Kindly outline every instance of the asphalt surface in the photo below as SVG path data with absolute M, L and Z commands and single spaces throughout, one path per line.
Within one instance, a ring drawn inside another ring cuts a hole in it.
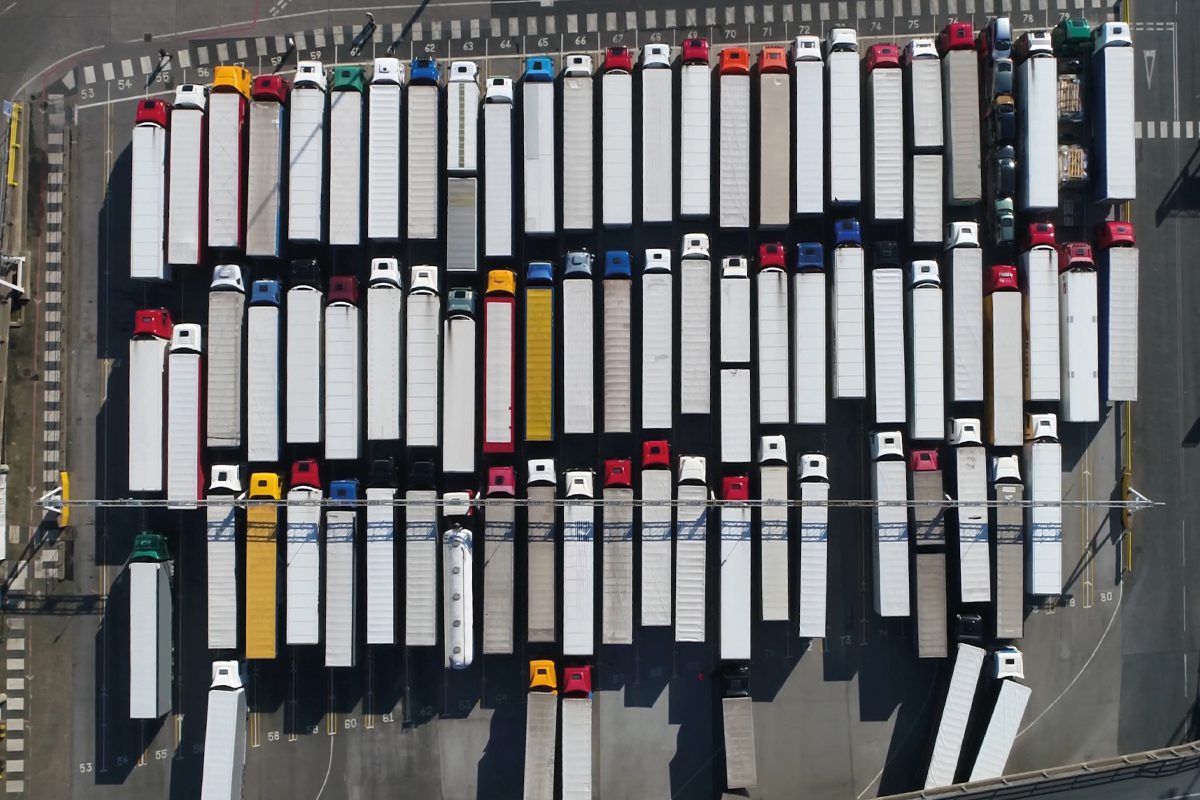
M 1031 612 L 1022 644 L 1033 695 L 1009 769 L 1020 771 L 1174 743 L 1193 736 L 1197 645 L 1188 628 L 1187 596 L 1200 596 L 1187 564 L 1193 460 L 1188 438 L 1196 418 L 1195 377 L 1184 349 L 1196 317 L 1183 253 L 1194 252 L 1197 160 L 1194 141 L 1141 141 L 1139 194 L 1134 210 L 1142 253 L 1142 399 L 1134 413 L 1136 487 L 1168 506 L 1137 517 L 1134 574 L 1122 583 L 1112 520 L 1095 512 L 1064 515 L 1064 575 L 1071 577 L 1062 606 Z M 198 784 L 210 655 L 203 647 L 203 525 L 178 513 L 75 515 L 74 578 L 56 590 L 62 597 L 108 595 L 103 614 L 50 615 L 33 621 L 32 664 L 39 678 L 32 696 L 28 785 L 31 797 L 192 797 Z M 511 796 L 520 788 L 524 722 L 524 662 L 538 651 L 482 658 L 461 675 L 443 671 L 440 652 L 364 651 L 358 668 L 328 676 L 318 650 L 284 649 L 276 663 L 253 668 L 246 796 L 384 797 L 402 786 L 436 798 Z M 908 790 L 920 782 L 950 666 L 915 661 L 902 624 L 881 624 L 870 614 L 864 518 L 847 511 L 831 515 L 829 639 L 809 645 L 772 626 L 757 625 L 754 681 L 760 797 L 804 787 L 812 796 L 838 797 Z M 104 78 L 103 66 L 153 53 L 157 43 L 120 45 L 89 60 L 96 81 L 87 84 L 83 61 L 73 70 L 80 107 L 70 177 L 69 357 L 68 450 L 76 496 L 114 496 L 123 493 L 127 379 L 123 366 L 134 308 L 167 304 L 187 321 L 203 319 L 207 277 L 201 269 L 174 288 L 145 288 L 126 281 L 130 104 L 104 102 L 145 91 Z M 597 792 L 609 797 L 714 797 L 723 782 L 714 648 L 675 646 L 664 631 L 637 630 L 634 647 L 600 649 L 595 724 Z M 125 721 L 126 604 L 120 568 L 135 533 L 144 528 L 177 531 L 177 675 L 175 712 L 157 727 Z M 1101 426 L 1063 426 L 1066 497 L 1111 497 L 1119 474 L 1119 432 L 1111 411 Z M 866 497 L 862 414 L 851 405 L 831 416 L 830 433 L 793 435 L 793 452 L 817 447 L 831 453 L 835 497 Z M 184 30 L 249 19 L 245 3 L 207 8 L 146 4 L 146 15 L 121 15 L 98 38 L 117 43 L 150 31 Z M 249 36 L 302 31 L 309 37 L 323 25 L 358 24 L 359 12 L 315 12 L 294 0 L 280 13 L 300 16 L 260 23 L 225 40 L 231 53 Z M 1194 105 L 1199 64 L 1185 46 L 1173 94 L 1157 82 L 1140 96 L 1138 119 L 1173 119 L 1175 94 Z M 465 20 L 493 11 L 506 22 L 537 6 L 426 8 L 422 22 Z M 535 49 L 550 14 L 565 31 L 567 14 L 592 10 L 562 2 L 538 11 L 539 35 L 519 45 Z M 685 225 L 656 234 L 637 232 L 622 247 L 677 246 Z M 1137 17 L 1197 25 L 1167 4 L 1142 0 Z M 706 448 L 714 429 L 676 431 L 676 453 Z M 40 21 L 21 2 L 0 21 L 32 36 Z M 0 90 L 33 74 L 10 66 L 28 60 L 0 52 Z M 1154 81 L 1167 80 L 1169 44 L 1158 43 Z M 576 464 L 628 452 L 629 443 L 613 442 L 616 452 L 579 453 Z M 199 61 L 199 49 L 214 42 L 162 43 Z M 64 47 L 85 46 L 95 31 L 64 32 Z M 716 253 L 743 252 L 752 241 L 717 240 Z M 738 13 L 734 41 L 758 40 Z M 492 62 L 493 71 L 516 75 L 516 63 Z M 915 33 L 935 29 L 929 16 L 915 19 Z M 603 235 L 594 250 L 618 246 L 616 238 Z

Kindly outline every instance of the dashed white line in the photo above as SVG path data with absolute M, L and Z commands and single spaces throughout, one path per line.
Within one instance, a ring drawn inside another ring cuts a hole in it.
M 326 45 L 326 38 L 323 30 L 318 30 L 313 33 L 314 39 L 314 48 L 323 49 Z
M 245 40 L 237 40 L 235 43 L 235 50 L 237 59 L 243 61 L 248 58 L 248 52 L 247 45 Z
M 301 51 L 307 49 L 307 41 L 303 32 L 298 32 L 293 35 L 296 48 Z
M 114 68 L 112 63 L 106 62 L 101 67 L 103 78 L 106 81 L 110 81 L 114 80 L 115 76 Z
M 90 84 L 95 83 L 96 79 L 95 68 L 90 65 L 83 67 L 83 74 L 85 83 Z
M 587 13 L 586 18 L 586 31 L 589 33 L 594 33 L 598 32 L 598 14 L 594 13 Z
M 205 66 L 209 64 L 210 59 L 208 49 L 206 46 L 199 46 L 196 48 L 197 60 L 200 66 Z
M 121 62 L 121 67 L 123 78 L 132 78 L 134 73 L 133 63 L 131 59 L 123 59 Z
M 705 8 L 705 26 L 711 27 L 716 25 L 716 8 Z
M 150 56 L 141 56 L 139 64 L 142 74 L 148 75 L 152 73 L 154 68 L 152 64 Z
M 225 64 L 229 62 L 229 56 L 228 45 L 223 42 L 216 44 L 217 61 L 221 64 Z
M 13 9 L 18 3 L 14 1 L 12 2 L 6 7 L 2 10 L 0 10 L 0 15 L 2 15 Z

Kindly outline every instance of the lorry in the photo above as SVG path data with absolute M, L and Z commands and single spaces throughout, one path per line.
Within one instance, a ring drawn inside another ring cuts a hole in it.
M 801 424 L 824 424 L 826 419 L 827 378 L 826 361 L 826 278 L 823 246 L 817 241 L 797 244 L 796 271 L 792 279 L 793 286 L 792 379 L 792 421 Z
M 431 647 L 438 643 L 438 617 L 437 578 L 438 560 L 437 495 L 434 489 L 433 463 L 425 461 L 412 464 L 405 494 L 405 646 Z
M 514 646 L 514 601 L 515 485 L 515 470 L 507 465 L 488 468 L 485 503 L 483 581 L 484 592 L 482 645 L 484 654 L 512 654 Z
M 874 602 L 875 613 L 882 617 L 908 617 L 910 612 L 909 565 L 909 540 L 907 500 L 907 472 L 901 434 L 897 431 L 885 431 L 871 434 L 872 486 L 872 498 L 876 505 L 872 507 Z
M 673 337 L 674 331 L 672 289 L 671 256 L 669 249 L 646 249 L 642 280 L 642 319 L 641 420 L 643 429 L 670 429 L 673 424 Z
M 940 243 L 943 229 L 943 212 L 944 204 L 942 199 L 944 160 L 943 154 L 913 154 L 910 158 L 909 179 L 907 191 L 909 228 L 909 241 L 915 245 L 935 245 Z
M 444 346 L 443 418 L 448 422 L 442 428 L 442 468 L 445 473 L 470 473 L 475 471 L 475 443 L 476 423 L 475 400 L 476 378 L 476 332 L 474 291 L 464 288 L 450 289 L 447 299 L 443 336 Z
M 592 669 L 590 665 L 564 667 L 564 676 L 562 710 L 562 800 L 585 800 L 593 795 L 592 752 Z
M 394 468 L 389 460 L 381 460 L 372 465 L 371 484 L 365 491 L 366 506 L 366 644 L 396 644 L 395 627 L 395 527 L 394 506 L 397 490 L 395 485 Z
M 788 502 L 789 498 L 786 437 L 782 435 L 761 436 L 758 458 L 759 464 L 759 489 L 762 502 L 759 518 L 759 537 L 761 544 L 761 613 L 763 621 L 786 621 L 790 619 L 788 551 L 790 535 Z
M 534 660 L 529 662 L 529 691 L 527 697 L 524 768 L 523 773 L 523 800 L 555 800 L 555 771 L 558 711 L 557 674 L 554 662 L 550 660 Z
M 323 494 L 316 459 L 306 459 L 294 463 L 291 470 L 290 485 L 286 498 L 286 643 L 290 645 L 318 644 L 320 640 L 320 554 L 323 520 L 322 506 Z
M 940 718 L 924 787 L 928 790 L 954 783 L 954 778 L 986 652 L 982 648 L 963 643 L 958 643 L 954 666 Z
M 359 300 L 359 288 L 357 279 L 351 276 L 336 276 L 331 278 L 325 317 L 324 342 L 324 388 L 325 400 L 324 431 L 325 459 L 330 460 L 353 460 L 358 458 L 361 429 L 361 342 Z
M 527 495 L 529 502 L 527 518 L 527 640 L 533 642 L 555 642 L 556 618 L 556 596 L 555 508 L 554 504 L 557 482 L 554 459 L 531 459 L 528 464 Z
M 1024 553 L 1025 545 L 1022 500 L 1025 492 L 1021 482 L 1020 457 L 1016 455 L 992 456 L 991 468 L 993 505 L 990 522 L 995 532 L 995 571 L 996 583 L 994 638 L 1002 640 L 1013 640 L 1023 637 L 1024 603 Z
M 208 696 L 201 790 L 201 800 L 239 800 L 242 796 L 243 774 L 245 763 L 247 702 L 237 661 L 214 661 L 212 665 L 212 680 Z
M 555 127 L 554 123 L 555 101 L 555 75 L 553 60 L 546 56 L 527 57 L 522 81 L 524 196 L 524 232 L 529 235 L 554 235 L 556 228 L 556 194 Z
M 692 38 L 684 41 L 682 48 L 680 78 L 680 131 L 679 138 L 680 154 L 679 187 L 681 217 L 708 217 L 711 212 L 711 73 L 709 66 L 709 42 L 702 38 Z
M 1001 686 L 968 780 L 972 782 L 998 778 L 1002 775 L 1016 737 L 1020 729 L 1022 719 L 1032 691 L 1029 687 L 1006 678 L 1001 681 Z
M 1129 24 L 1124 22 L 1105 22 L 1093 34 L 1095 47 L 1092 57 L 1092 73 L 1094 92 L 1093 150 L 1096 160 L 1095 196 L 1103 202 L 1114 203 L 1136 199 L 1136 169 L 1134 119 L 1135 85 L 1135 53 L 1132 43 Z
M 594 496 L 594 476 L 590 470 L 573 470 L 566 473 L 566 497 L 568 501 L 564 508 L 563 541 L 563 655 L 568 656 L 590 656 L 594 654 L 594 606 L 593 602 L 595 562 L 595 509 L 592 503 Z
M 594 230 L 593 191 L 593 95 L 592 58 L 588 54 L 566 54 L 562 82 L 562 135 L 563 139 L 562 192 L 562 224 L 564 230 Z
M 246 325 L 247 337 L 246 360 L 247 364 L 246 389 L 247 400 L 246 431 L 247 461 L 252 462 L 278 462 L 280 451 L 280 378 L 281 360 L 280 283 L 275 280 L 257 280 L 252 285 Z
M 281 496 L 281 480 L 279 475 L 271 472 L 258 472 L 251 474 L 249 496 L 246 513 L 246 625 L 245 658 L 249 660 L 274 659 L 277 653 L 277 581 L 278 559 L 277 544 L 278 522 L 278 502 Z
M 465 525 L 473 512 L 469 505 L 474 492 L 447 492 L 443 498 L 443 514 L 447 528 L 443 536 L 443 575 L 444 601 L 443 624 L 444 664 L 447 669 L 461 670 L 470 666 L 474 657 L 473 532 Z
M 207 647 L 211 650 L 233 650 L 237 647 L 239 628 L 238 577 L 237 560 L 238 518 L 237 501 L 241 499 L 242 487 L 238 465 L 213 465 L 206 502 Z
M 525 353 L 526 370 L 525 381 L 525 441 L 553 441 L 554 437 L 554 292 L 552 263 L 547 262 L 532 262 L 528 265 L 526 282 Z
M 720 372 L 721 444 L 721 462 L 725 464 L 738 463 L 748 463 L 751 459 L 751 369 L 744 366 L 735 368 L 723 367 Z
M 904 118 L 903 78 L 897 45 L 892 44 L 876 44 L 868 47 L 866 60 L 867 78 L 867 106 L 870 110 L 868 142 L 871 166 L 870 179 L 870 204 L 873 222 L 891 222 L 903 220 L 905 195 L 904 162 Z
M 987 480 L 987 456 L 980 436 L 978 419 L 955 418 L 948 421 L 947 438 L 953 457 L 953 479 L 950 488 L 958 504 L 955 510 L 956 533 L 959 551 L 958 565 L 959 599 L 964 603 L 986 603 L 992 599 L 991 584 Z
M 871 272 L 872 340 L 874 419 L 876 423 L 905 423 L 907 419 L 904 299 L 904 274 L 899 264 L 896 242 L 876 242 L 874 268 Z
M 718 223 L 720 228 L 748 228 L 750 224 L 750 121 L 751 96 L 749 52 L 745 47 L 730 47 L 720 52 L 718 87 L 719 103 L 718 134 L 718 176 L 717 189 Z
M 513 253 L 513 122 L 514 92 L 512 78 L 492 77 L 487 79 L 483 111 L 484 137 L 484 257 L 511 257 Z
M 943 315 L 943 298 L 937 262 L 931 259 L 913 260 L 910 269 L 910 290 L 907 295 L 908 342 L 908 358 L 910 366 L 910 383 L 908 416 L 910 440 L 931 440 L 940 438 L 945 417 Z
M 817 453 L 804 453 L 799 458 L 799 494 L 802 501 L 800 535 L 800 574 L 797 621 L 798 636 L 805 638 L 823 638 L 826 633 L 827 581 L 828 565 L 828 507 L 829 485 L 827 456 Z
M 763 424 L 788 424 L 790 420 L 790 403 L 789 312 L 785 247 L 779 243 L 760 244 L 758 270 L 756 278 L 757 346 L 756 351 L 758 372 L 759 422 Z
M 1060 188 L 1064 190 L 1080 188 L 1088 182 L 1088 159 L 1087 150 L 1081 145 L 1074 143 L 1059 145 L 1058 152 L 1058 178 Z
M 201 210 L 205 195 L 204 170 L 205 119 L 208 105 L 208 88 L 202 85 L 186 84 L 176 87 L 170 133 L 167 238 L 167 261 L 172 264 L 195 265 L 200 263 L 204 253 L 204 243 Z
M 706 629 L 706 581 L 707 517 L 709 494 L 706 472 L 706 459 L 701 456 L 681 456 L 679 458 L 676 492 L 677 515 L 675 533 L 676 545 L 675 600 L 675 642 L 704 642 Z
M 864 259 L 857 219 L 844 219 L 835 221 L 835 247 L 833 255 L 834 279 L 831 304 L 831 329 L 833 337 L 833 371 L 832 394 L 835 399 L 862 398 L 867 397 L 866 376 L 864 283 Z
M 165 257 L 167 182 L 167 153 L 171 106 L 163 100 L 145 99 L 138 102 L 132 138 L 130 205 L 130 278 L 162 281 L 171 279 L 171 271 Z
M 329 244 L 334 245 L 358 245 L 362 238 L 362 184 L 363 96 L 366 89 L 366 77 L 363 68 L 355 66 L 339 66 L 334 69 L 329 104 Z
M 394 241 L 400 238 L 401 125 L 405 71 L 401 60 L 390 57 L 382 57 L 374 60 L 367 102 L 367 150 L 366 195 L 367 239 Z
M 753 704 L 749 684 L 750 666 L 748 662 L 725 664 L 722 671 L 722 720 L 726 775 L 726 785 L 730 790 L 753 788 L 757 782 L 756 754 L 753 719 Z
M 1098 422 L 1100 418 L 1099 374 L 1098 279 L 1090 245 L 1083 243 L 1064 243 L 1059 245 L 1059 305 L 1061 378 L 1063 420 L 1069 422 Z
M 446 206 L 446 268 L 448 272 L 474 273 L 477 269 L 478 257 L 478 177 L 447 177 Z
M 632 427 L 631 392 L 631 263 L 628 251 L 607 251 L 605 255 L 605 266 L 602 284 L 603 300 L 603 328 L 602 335 L 604 432 L 609 433 L 629 432 Z
M 1062 451 L 1057 434 L 1057 419 L 1054 414 L 1031 414 L 1026 417 L 1024 451 L 1025 499 L 1034 503 L 1025 507 L 1025 535 L 1028 554 L 1026 581 L 1028 594 L 1057 597 L 1062 591 Z
M 680 265 L 680 413 L 685 414 L 708 414 L 711 410 L 711 265 L 708 236 L 701 233 L 684 235 Z
M 672 626 L 672 545 L 674 512 L 671 503 L 671 478 L 669 444 L 666 440 L 643 441 L 640 482 L 641 492 L 641 604 L 641 625 L 645 627 Z
M 642 52 L 640 76 L 641 104 L 641 131 L 642 221 L 648 223 L 670 222 L 673 218 L 674 159 L 673 74 L 670 61 L 670 45 L 664 43 L 646 44 Z
M 1016 49 L 1027 54 L 1016 68 L 1018 107 L 1018 123 L 1019 207 L 1022 212 L 1049 211 L 1059 206 L 1059 184 L 1052 176 L 1058 173 L 1057 61 L 1049 47 L 1049 34 L 1042 32 L 1030 32 L 1023 35 L 1024 44 Z
M 604 462 L 602 566 L 602 621 L 601 644 L 633 644 L 633 513 L 632 462 L 628 459 L 609 459 Z
M 437 267 L 422 265 L 411 269 L 405 321 L 405 351 L 406 357 L 404 385 L 406 394 L 404 403 L 406 428 L 405 440 L 408 447 L 436 447 L 439 442 L 438 429 L 439 369 L 440 359 L 441 305 L 438 289 L 438 272 Z
M 1100 320 L 1101 370 L 1101 385 L 1104 399 L 1110 402 L 1138 400 L 1138 301 L 1139 255 L 1132 224 L 1125 222 L 1102 223 L 1096 237 L 1100 252 L 1100 264 L 1102 279 L 1099 283 L 1099 298 L 1102 311 Z
M 852 28 L 830 28 L 826 41 L 826 63 L 828 107 L 828 187 L 830 204 L 837 206 L 854 206 L 862 201 L 861 174 L 861 94 L 857 35 Z M 843 396 L 835 392 L 835 397 Z
M 244 67 L 223 65 L 214 68 L 214 80 L 209 101 L 207 152 L 208 202 L 207 215 L 208 247 L 241 250 L 243 245 L 245 154 L 245 128 L 251 85 L 251 74 Z
M 283 191 L 284 161 L 290 87 L 286 79 L 278 75 L 260 75 L 253 80 L 249 112 L 248 163 L 246 179 L 246 255 L 254 257 L 282 258 L 284 244 Z
M 128 465 L 127 484 L 130 492 L 161 492 L 164 487 L 164 472 L 165 424 L 167 408 L 167 373 L 168 355 L 173 333 L 173 323 L 168 310 L 161 308 L 140 310 L 135 313 L 133 334 L 129 348 Z
M 206 423 L 207 446 L 211 448 L 238 448 L 242 442 L 242 366 L 245 289 L 240 267 L 231 263 L 214 267 L 208 302 L 208 341 Z
M 129 597 L 129 719 L 158 719 L 170 710 L 173 671 L 171 561 L 165 536 L 144 531 L 135 537 L 128 565 Z
M 600 115 L 602 128 L 601 143 L 601 222 L 605 227 L 631 227 L 633 216 L 632 202 L 633 164 L 633 93 L 632 60 L 628 47 L 617 45 L 608 48 L 605 55 L 600 82 L 601 100 Z M 707 144 L 708 130 L 706 126 L 705 139 Z M 684 135 L 680 141 L 687 141 Z
M 168 508 L 190 509 L 195 507 L 203 492 L 201 435 L 203 430 L 201 411 L 202 395 L 202 334 L 200 324 L 181 324 L 173 326 L 168 361 L 167 402 L 166 497 Z
M 1015 447 L 1021 444 L 1021 428 L 1023 400 L 1022 296 L 1018 287 L 1016 271 L 1012 266 L 999 265 L 990 267 L 985 288 L 984 311 L 986 338 L 985 366 L 986 380 L 988 442 L 994 447 Z
M 484 359 L 483 392 L 484 413 L 482 451 L 486 453 L 513 453 L 515 445 L 513 408 L 515 399 L 515 274 L 512 270 L 494 269 L 488 272 L 487 287 L 484 299 Z
M 825 71 L 820 38 L 813 35 L 801 35 L 794 38 L 791 52 L 794 94 L 795 166 L 795 214 L 806 216 L 824 213 L 825 196 Z
M 479 68 L 473 61 L 452 61 L 446 89 L 447 115 L 446 147 L 447 157 L 446 170 L 450 176 L 473 176 L 477 174 L 478 164 L 478 122 L 480 107 Z
M 440 111 L 439 102 L 440 66 L 435 58 L 422 56 L 413 59 L 409 71 L 405 141 L 407 145 L 407 197 L 405 205 L 407 220 L 407 238 L 421 240 L 436 239 L 438 235 L 439 188 L 438 155 L 440 139 Z
M 566 434 L 590 434 L 594 427 L 594 379 L 593 362 L 594 298 L 593 255 L 584 250 L 567 252 L 562 288 L 563 298 L 563 429 Z
M 1024 285 L 1024 308 L 1023 319 L 1025 356 L 1024 375 L 1024 398 L 1026 402 L 1043 401 L 1057 402 L 1060 398 L 1058 279 L 1058 255 L 1052 246 L 1038 245 L 1020 254 L 1019 261 L 1020 276 Z
M 913 533 L 913 601 L 916 611 L 913 630 L 913 641 L 918 659 L 947 657 L 948 636 L 946 550 L 943 475 L 939 462 L 937 449 L 912 449 L 909 458 L 910 463 L 908 492 L 913 504 L 910 508 L 910 522 Z
M 946 160 L 946 204 L 952 206 L 976 204 L 982 199 L 981 146 L 979 81 L 979 65 L 972 25 L 966 21 L 951 22 L 939 36 L 938 45 L 941 55 L 943 98 L 944 139 Z
M 948 303 L 946 309 L 949 354 L 948 363 L 950 398 L 951 402 L 982 402 L 984 398 L 983 286 L 984 282 L 983 254 L 978 237 L 978 224 L 974 222 L 952 222 L 948 224 L 942 266 L 942 275 L 949 283 Z
M 323 64 L 318 61 L 299 61 L 290 102 L 288 161 L 288 237 L 290 241 L 320 243 L 324 238 L 326 108 L 327 78 Z
M 944 142 L 943 127 L 943 103 L 942 68 L 934 39 L 914 38 L 905 47 L 903 57 L 904 79 L 904 94 L 907 153 L 941 154 Z
M 749 478 L 745 476 L 727 476 L 722 479 L 722 499 L 729 502 L 718 509 L 720 540 L 720 626 L 719 653 L 722 661 L 733 660 L 748 661 L 752 656 L 751 645 L 751 516 L 749 503 Z
M 791 120 L 786 111 L 789 107 L 791 91 L 788 60 L 785 47 L 762 47 L 758 60 L 759 100 L 759 183 L 758 211 L 760 227 L 785 228 L 791 220 L 791 180 L 790 157 Z
M 317 444 L 321 442 L 322 428 L 321 408 L 324 296 L 320 286 L 320 266 L 315 260 L 295 260 L 291 265 L 286 306 L 286 439 L 288 444 Z
M 736 256 L 723 258 L 720 288 L 720 401 L 720 454 L 722 463 L 748 463 L 751 457 L 750 428 L 751 412 L 750 361 L 751 356 L 750 311 L 751 298 L 747 259 Z
M 402 274 L 398 260 L 394 258 L 376 258 L 371 260 L 371 271 L 367 290 L 366 391 L 367 418 L 366 437 L 368 441 L 399 441 L 402 437 L 401 425 L 402 407 L 402 334 L 404 326 Z

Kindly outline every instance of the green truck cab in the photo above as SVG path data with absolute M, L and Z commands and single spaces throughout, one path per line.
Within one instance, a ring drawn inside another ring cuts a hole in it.
M 1083 55 L 1088 53 L 1092 50 L 1091 31 L 1089 22 L 1082 18 L 1068 18 L 1060 20 L 1054 28 L 1052 34 L 1052 44 L 1055 57 L 1066 57 Z

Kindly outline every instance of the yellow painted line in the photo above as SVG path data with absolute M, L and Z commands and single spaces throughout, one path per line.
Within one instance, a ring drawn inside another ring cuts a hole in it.
M 12 114 L 10 118 L 9 147 L 7 170 L 7 185 L 14 187 L 18 185 L 15 176 L 17 159 L 20 148 L 18 133 L 20 116 L 22 109 L 21 104 L 12 104 Z
M 553 290 L 549 288 L 535 288 L 527 290 L 526 317 L 526 441 L 553 441 Z

